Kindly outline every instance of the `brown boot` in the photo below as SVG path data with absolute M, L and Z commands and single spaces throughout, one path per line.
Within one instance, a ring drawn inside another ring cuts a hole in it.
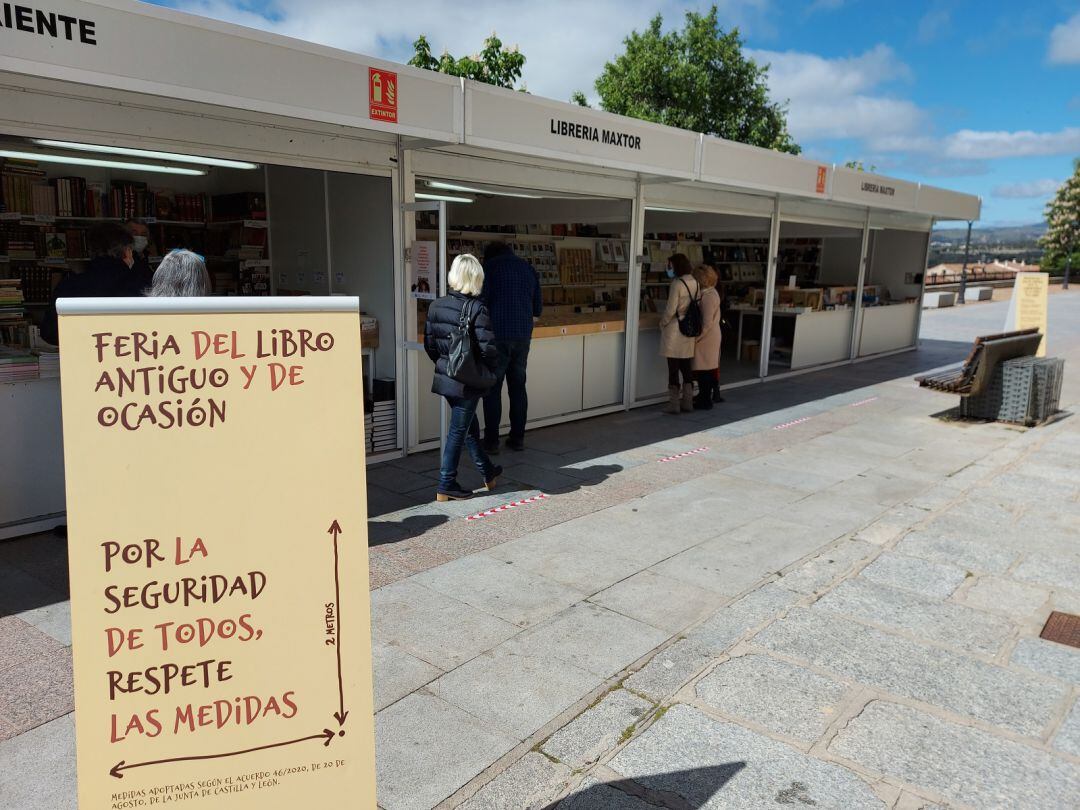
M 690 412 L 694 410 L 694 406 L 693 402 L 694 398 L 694 388 L 692 383 L 684 383 L 681 390 L 681 410 L 684 412 Z
M 678 385 L 668 387 L 669 400 L 667 405 L 664 407 L 663 412 L 669 414 L 678 414 L 681 412 L 680 399 L 680 390 Z

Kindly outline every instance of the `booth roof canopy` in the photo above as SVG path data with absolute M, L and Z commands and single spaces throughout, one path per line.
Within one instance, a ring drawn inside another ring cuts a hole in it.
M 980 200 L 974 196 L 828 164 L 435 73 L 129 0 L 54 0 L 55 11 L 85 22 L 71 40 L 43 29 L 5 38 L 0 71 L 231 107 L 422 139 L 425 144 L 454 144 L 634 172 L 656 178 L 759 191 L 949 219 L 972 220 L 979 218 Z

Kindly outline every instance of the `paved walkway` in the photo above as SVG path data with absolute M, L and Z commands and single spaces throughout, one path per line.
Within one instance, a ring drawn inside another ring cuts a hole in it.
M 503 455 L 507 487 L 469 504 L 431 504 L 433 458 L 425 455 L 371 470 L 372 583 L 380 804 L 388 810 L 436 807 L 592 810 L 797 806 L 836 807 L 1068 807 L 1080 796 L 1080 651 L 1037 639 L 1049 610 L 1080 612 L 1080 425 L 1071 417 L 1032 431 L 930 418 L 955 402 L 913 387 L 910 376 L 961 359 L 972 335 L 1001 328 L 1005 306 L 995 303 L 925 313 L 922 350 L 730 392 L 729 402 L 710 413 L 671 417 L 649 409 L 529 433 L 529 451 Z M 17 809 L 74 806 L 68 624 L 62 544 L 46 537 L 0 545 L 0 627 L 0 797 Z M 1080 363 L 1080 293 L 1051 299 L 1051 352 Z M 549 497 L 468 522 L 466 516 L 542 492 Z M 1066 373 L 1065 408 L 1080 402 L 1080 377 Z

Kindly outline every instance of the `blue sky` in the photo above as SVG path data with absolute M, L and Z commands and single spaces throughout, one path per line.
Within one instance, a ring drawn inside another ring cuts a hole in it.
M 859 158 L 884 173 L 978 194 L 984 198 L 983 224 L 1026 223 L 1041 220 L 1043 205 L 1080 155 L 1080 1 L 1044 0 L 1030 4 L 992 0 L 883 1 L 879 0 L 718 0 L 723 25 L 741 29 L 749 51 L 759 62 L 771 64 L 770 91 L 777 100 L 790 102 L 789 125 L 807 155 L 833 163 Z M 553 0 L 542 3 L 452 0 L 337 2 L 330 0 L 164 0 L 159 4 L 359 52 L 405 62 L 417 35 L 426 33 L 436 52 L 475 53 L 487 33 L 495 29 L 506 44 L 518 44 L 528 59 L 524 79 L 530 92 L 564 100 L 577 88 L 592 96 L 592 82 L 631 29 L 644 27 L 653 13 L 663 13 L 666 26 L 681 25 L 684 11 L 707 9 L 710 4 L 659 0 Z

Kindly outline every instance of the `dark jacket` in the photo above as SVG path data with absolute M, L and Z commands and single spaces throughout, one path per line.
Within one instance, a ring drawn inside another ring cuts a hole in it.
M 483 396 L 488 391 L 469 388 L 446 375 L 446 368 L 450 347 L 451 330 L 458 325 L 463 306 L 469 301 L 473 318 L 473 333 L 482 358 L 489 368 L 496 369 L 498 354 L 490 317 L 486 308 L 479 298 L 453 291 L 449 294 L 434 301 L 429 308 L 425 325 L 424 344 L 425 350 L 436 366 L 431 392 L 442 396 L 471 399 Z
M 45 313 L 41 329 L 43 339 L 58 346 L 56 302 L 58 298 L 113 297 L 137 297 L 143 295 L 144 289 L 137 274 L 121 260 L 110 256 L 99 256 L 92 259 L 83 273 L 70 273 L 64 276 L 54 289 L 50 305 Z
M 484 261 L 485 278 L 482 297 L 489 309 L 497 338 L 501 340 L 525 340 L 531 338 L 533 327 L 533 318 L 542 315 L 542 297 L 538 276 L 531 264 L 509 251 Z

